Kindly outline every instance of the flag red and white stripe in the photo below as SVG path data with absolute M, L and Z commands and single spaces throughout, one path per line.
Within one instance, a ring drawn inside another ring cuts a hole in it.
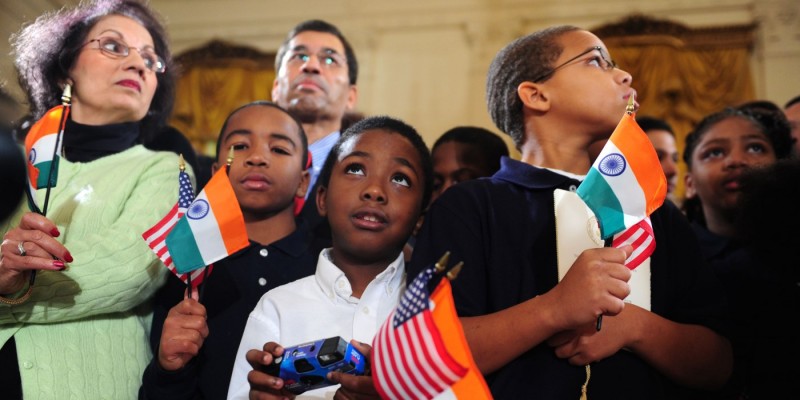
M 615 235 L 612 244 L 613 247 L 618 248 L 629 244 L 633 247 L 633 251 L 625 262 L 625 265 L 632 270 L 639 266 L 643 262 L 652 254 L 655 248 L 655 240 L 651 222 L 649 216 L 621 233 Z
M 373 352 L 372 369 L 376 388 L 384 399 L 430 399 L 447 390 L 467 374 L 468 369 L 449 354 L 430 309 L 430 301 L 427 284 L 433 273 L 433 268 L 429 268 L 418 275 L 401 298 L 400 305 L 390 315 L 377 333 L 373 343 Z
M 166 237 L 178 221 L 186 212 L 194 197 L 193 189 L 189 175 L 184 171 L 179 172 L 179 199 L 165 217 L 148 230 L 141 235 L 152 250 L 171 272 L 177 276 L 186 284 L 189 279 L 189 274 L 179 274 L 173 262 L 165 241 Z M 206 275 L 212 271 L 212 266 L 208 265 L 209 270 L 204 274 L 204 267 L 190 272 L 192 285 L 195 289 L 200 284 Z

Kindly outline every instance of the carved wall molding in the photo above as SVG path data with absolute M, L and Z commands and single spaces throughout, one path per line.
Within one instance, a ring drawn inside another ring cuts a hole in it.
M 229 67 L 234 66 L 242 68 L 265 69 L 270 69 L 274 68 L 274 63 L 275 53 L 269 53 L 261 51 L 252 47 L 235 44 L 220 40 L 215 39 L 199 47 L 193 48 L 179 54 L 176 58 L 177 65 L 180 65 L 184 72 L 198 66 L 211 67 Z
M 753 49 L 755 42 L 758 25 L 754 23 L 749 24 L 691 28 L 683 24 L 665 19 L 661 19 L 639 14 L 635 14 L 624 18 L 619 22 L 603 25 L 590 30 L 607 43 L 626 45 L 651 45 L 656 43 L 695 49 L 710 48 L 742 48 Z

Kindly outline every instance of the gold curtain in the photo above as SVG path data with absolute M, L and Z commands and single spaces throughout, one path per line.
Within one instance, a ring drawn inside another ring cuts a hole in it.
M 176 89 L 175 107 L 170 122 L 173 126 L 185 134 L 199 152 L 213 157 L 217 138 L 225 119 L 232 110 L 248 102 L 256 100 L 270 100 L 272 84 L 275 74 L 273 63 L 274 54 L 263 53 L 250 47 L 237 46 L 218 41 L 213 41 L 203 47 L 183 53 L 176 59 L 182 70 Z
M 750 61 L 754 38 L 755 25 L 691 29 L 676 23 L 637 15 L 633 15 L 619 23 L 603 26 L 592 30 L 607 45 L 612 56 L 622 69 L 628 71 L 634 77 L 632 85 L 638 92 L 640 107 L 638 114 L 661 118 L 669 122 L 675 131 L 679 155 L 683 152 L 685 137 L 702 118 L 727 106 L 739 104 L 754 99 L 754 90 Z M 681 199 L 684 193 L 683 178 L 686 168 L 682 160 L 679 164 L 679 178 L 674 198 Z

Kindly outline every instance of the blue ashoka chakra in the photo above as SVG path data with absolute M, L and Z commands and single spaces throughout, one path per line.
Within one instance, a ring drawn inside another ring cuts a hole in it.
M 209 210 L 209 205 L 207 201 L 203 199 L 198 199 L 192 203 L 188 209 L 186 214 L 188 218 L 196 220 L 204 218 L 208 214 Z
M 29 160 L 31 164 L 35 164 L 36 158 L 37 153 L 35 148 L 32 148 L 29 153 L 28 156 Z
M 617 176 L 621 174 L 625 171 L 627 167 L 625 158 L 621 154 L 617 153 L 612 153 L 605 156 L 600 162 L 598 167 L 600 172 L 604 175 L 611 176 Z

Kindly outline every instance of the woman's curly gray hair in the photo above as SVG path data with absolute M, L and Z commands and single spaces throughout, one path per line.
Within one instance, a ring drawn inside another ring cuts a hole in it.
M 167 63 L 166 73 L 157 74 L 158 87 L 145 117 L 141 122 L 142 141 L 146 141 L 164 125 L 172 110 L 176 76 L 166 33 L 158 15 L 142 0 L 82 0 L 80 4 L 71 8 L 65 7 L 57 11 L 46 13 L 27 25 L 11 37 L 11 42 L 20 85 L 26 92 L 31 113 L 37 120 L 49 109 L 59 104 L 63 83 L 67 80 L 69 71 L 74 64 L 91 28 L 102 18 L 109 15 L 120 15 L 133 19 L 146 28 L 153 40 L 155 50 Z

